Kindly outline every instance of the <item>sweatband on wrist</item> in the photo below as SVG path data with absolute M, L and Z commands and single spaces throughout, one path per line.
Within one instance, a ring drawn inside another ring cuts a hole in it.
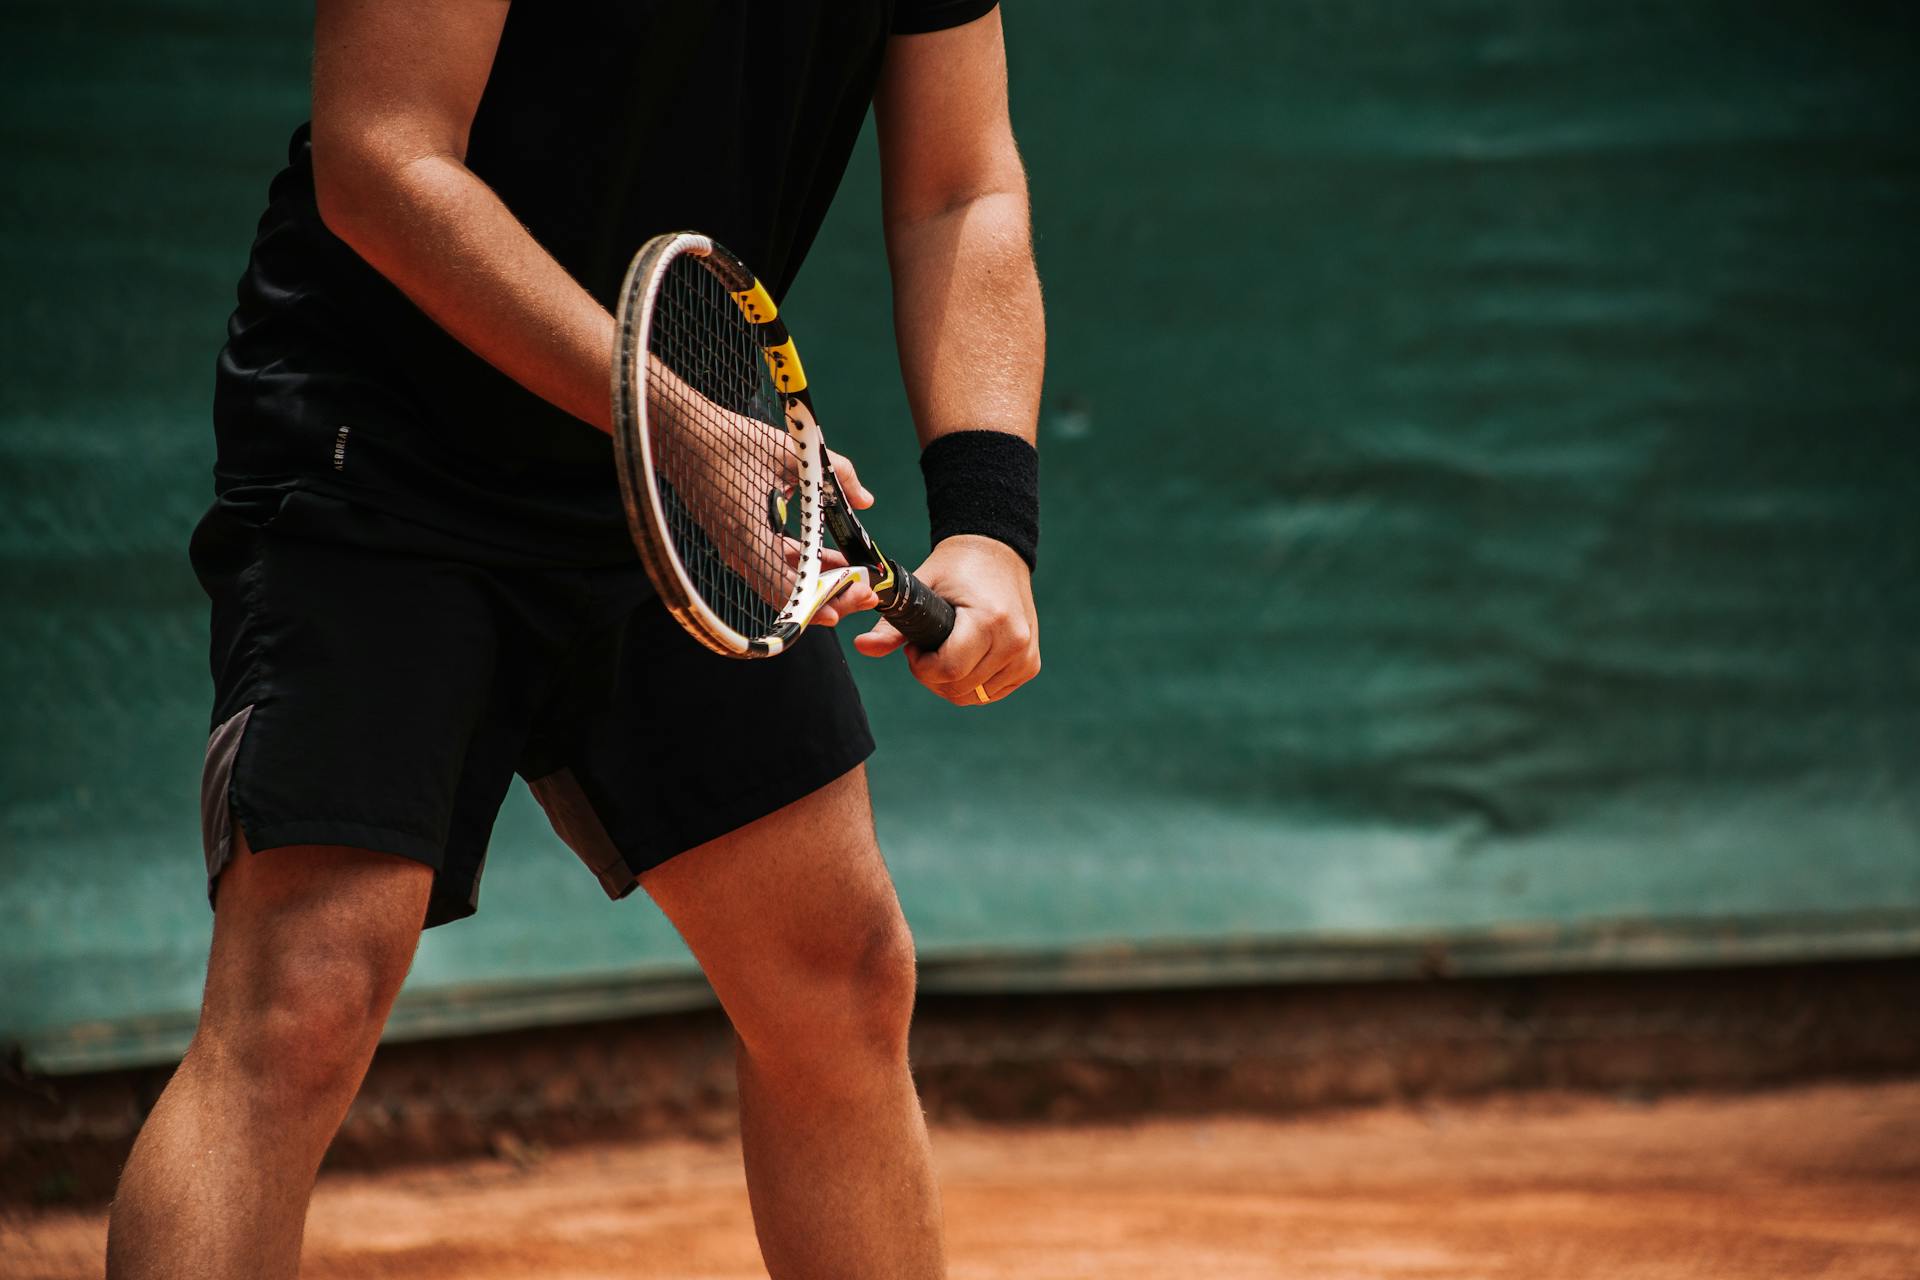
M 1018 436 L 994 430 L 968 430 L 939 436 L 924 449 L 919 460 L 926 487 L 932 544 L 957 535 L 979 535 L 996 539 L 1014 550 L 1032 571 L 1036 566 L 1039 529 L 1038 450 Z

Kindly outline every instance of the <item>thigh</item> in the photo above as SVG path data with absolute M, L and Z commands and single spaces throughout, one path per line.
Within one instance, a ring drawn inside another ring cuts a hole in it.
M 910 940 L 893 885 L 875 838 L 864 768 L 857 768 L 828 785 L 733 832 L 691 850 L 645 873 L 639 882 L 681 933 L 738 1028 L 751 1039 L 751 1027 L 780 1027 L 819 1002 L 823 989 L 891 982 L 890 972 L 905 955 L 910 966 Z

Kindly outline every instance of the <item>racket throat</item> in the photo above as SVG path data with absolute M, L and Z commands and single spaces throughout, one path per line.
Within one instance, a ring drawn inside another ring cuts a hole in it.
M 870 566 L 887 578 L 892 578 L 890 563 L 864 528 L 853 515 L 836 483 L 827 483 L 822 488 L 822 515 L 827 531 L 850 561 Z
M 856 565 L 821 573 L 814 591 L 804 600 L 797 602 L 794 609 L 782 617 L 775 633 L 787 632 L 790 628 L 795 635 L 809 625 L 821 609 L 855 585 L 871 586 L 870 568 Z

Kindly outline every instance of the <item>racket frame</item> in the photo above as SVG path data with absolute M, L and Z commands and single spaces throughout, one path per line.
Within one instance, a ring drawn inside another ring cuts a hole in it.
M 620 291 L 612 377 L 613 435 L 622 501 L 641 561 L 667 609 L 694 638 L 715 653 L 738 658 L 774 657 L 797 640 L 822 606 L 857 582 L 868 583 L 882 599 L 882 612 L 904 596 L 900 588 L 911 577 L 883 553 L 858 520 L 833 470 L 792 340 L 764 288 L 741 261 L 709 237 L 692 231 L 654 237 L 635 256 Z M 755 330 L 781 402 L 786 429 L 795 448 L 801 525 L 799 566 L 794 587 L 767 636 L 748 636 L 721 618 L 702 597 L 677 549 L 661 502 L 651 448 L 652 421 L 642 378 L 658 296 L 670 263 L 683 255 L 697 258 L 726 288 Z M 823 531 L 830 533 L 850 564 L 845 568 L 822 570 Z

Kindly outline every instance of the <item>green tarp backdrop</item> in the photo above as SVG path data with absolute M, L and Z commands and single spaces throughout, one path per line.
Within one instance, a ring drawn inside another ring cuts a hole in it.
M 882 747 L 872 766 L 881 833 L 934 986 L 986 988 L 1690 962 L 1895 952 L 1920 947 L 1920 12 L 1897 4 L 1477 0 L 1144 4 L 1010 3 L 1013 111 L 1031 171 L 1052 338 L 1045 408 L 1044 676 L 1009 705 L 964 715 L 922 694 L 899 664 L 857 664 Z M 196 794 L 209 703 L 204 610 L 184 544 L 209 495 L 211 365 L 265 188 L 304 109 L 308 11 L 239 0 L 11 0 L 0 14 L 0 362 L 0 1033 L 43 1070 L 164 1059 L 191 1028 L 208 933 Z M 643 898 L 609 906 L 519 788 L 498 824 L 479 917 L 428 937 L 398 1016 L 401 1035 L 619 1012 L 700 998 L 685 952 Z M 893 357 L 870 139 L 787 309 L 804 336 L 824 418 L 882 495 L 874 527 L 908 547 L 925 526 Z

